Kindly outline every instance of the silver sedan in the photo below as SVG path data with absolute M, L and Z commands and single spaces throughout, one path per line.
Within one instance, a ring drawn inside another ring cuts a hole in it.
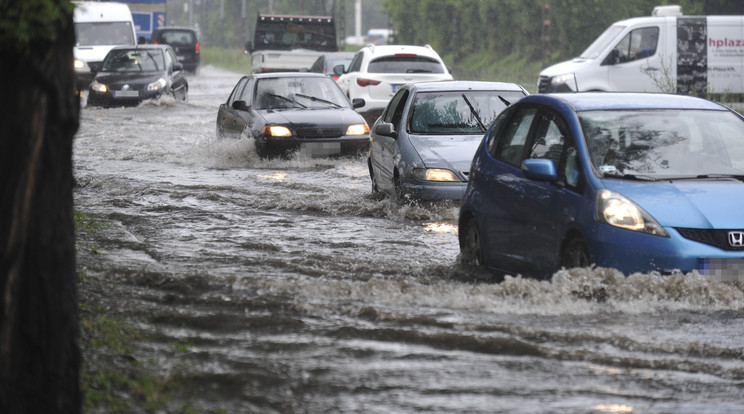
M 396 93 L 372 128 L 368 165 L 373 191 L 389 194 L 401 200 L 425 200 L 462 199 L 467 184 L 471 161 L 486 129 L 505 108 L 528 94 L 522 86 L 512 83 L 464 81 L 444 81 L 406 84 Z

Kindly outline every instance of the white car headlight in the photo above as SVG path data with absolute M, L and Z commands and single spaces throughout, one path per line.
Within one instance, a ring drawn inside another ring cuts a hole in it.
M 551 79 L 551 84 L 556 85 L 562 84 L 567 83 L 565 84 L 573 85 L 574 74 L 572 73 L 566 73 L 568 74 L 564 74 L 556 76 Z
M 452 182 L 457 182 L 461 181 L 456 175 L 455 173 L 450 170 L 446 169 L 431 168 L 419 169 L 413 169 L 413 175 L 417 178 L 421 180 L 429 181 Z
M 77 59 L 74 59 L 74 70 L 79 71 L 89 71 L 88 66 L 83 60 L 79 59 L 75 58 Z
M 665 237 L 669 237 L 667 233 L 659 223 L 639 206 L 627 198 L 618 193 L 604 189 L 598 192 L 597 197 L 597 216 L 599 221 L 613 226 L 639 232 Z
M 147 85 L 147 90 L 150 91 L 156 91 L 165 88 L 166 84 L 167 84 L 165 80 L 165 79 L 162 78 L 158 79 L 158 80 Z

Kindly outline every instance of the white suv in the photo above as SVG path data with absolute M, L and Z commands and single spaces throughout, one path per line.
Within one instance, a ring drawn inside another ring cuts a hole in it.
M 356 99 L 361 99 L 365 102 L 357 101 L 354 106 L 367 122 L 371 126 L 383 111 L 390 99 L 402 85 L 415 82 L 453 80 L 452 76 L 439 55 L 429 45 L 421 46 L 397 45 L 374 45 L 370 44 L 359 50 L 355 55 L 349 66 L 347 71 L 343 72 L 343 66 L 336 66 L 333 71 L 341 77 L 336 81 L 352 102 Z

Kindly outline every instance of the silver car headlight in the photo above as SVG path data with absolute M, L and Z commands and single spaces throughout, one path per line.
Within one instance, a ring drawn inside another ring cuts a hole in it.
M 166 83 L 165 79 L 162 78 L 158 79 L 158 80 L 147 85 L 147 90 L 150 91 L 154 91 L 161 90 L 165 87 L 167 83 Z
M 461 181 L 453 171 L 447 169 L 431 168 L 417 168 L 413 170 L 413 174 L 417 179 L 427 181 L 452 182 L 457 182 Z
M 603 189 L 598 192 L 596 204 L 597 209 L 596 213 L 599 221 L 609 225 L 634 231 L 665 237 L 670 237 L 659 223 L 638 205 L 622 195 L 613 191 Z

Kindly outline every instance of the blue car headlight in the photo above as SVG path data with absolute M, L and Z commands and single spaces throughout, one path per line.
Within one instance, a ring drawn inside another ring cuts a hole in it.
M 670 237 L 659 223 L 639 206 L 627 198 L 620 194 L 609 190 L 603 189 L 598 192 L 596 203 L 596 213 L 599 221 L 609 225 L 634 231 L 665 237 Z

